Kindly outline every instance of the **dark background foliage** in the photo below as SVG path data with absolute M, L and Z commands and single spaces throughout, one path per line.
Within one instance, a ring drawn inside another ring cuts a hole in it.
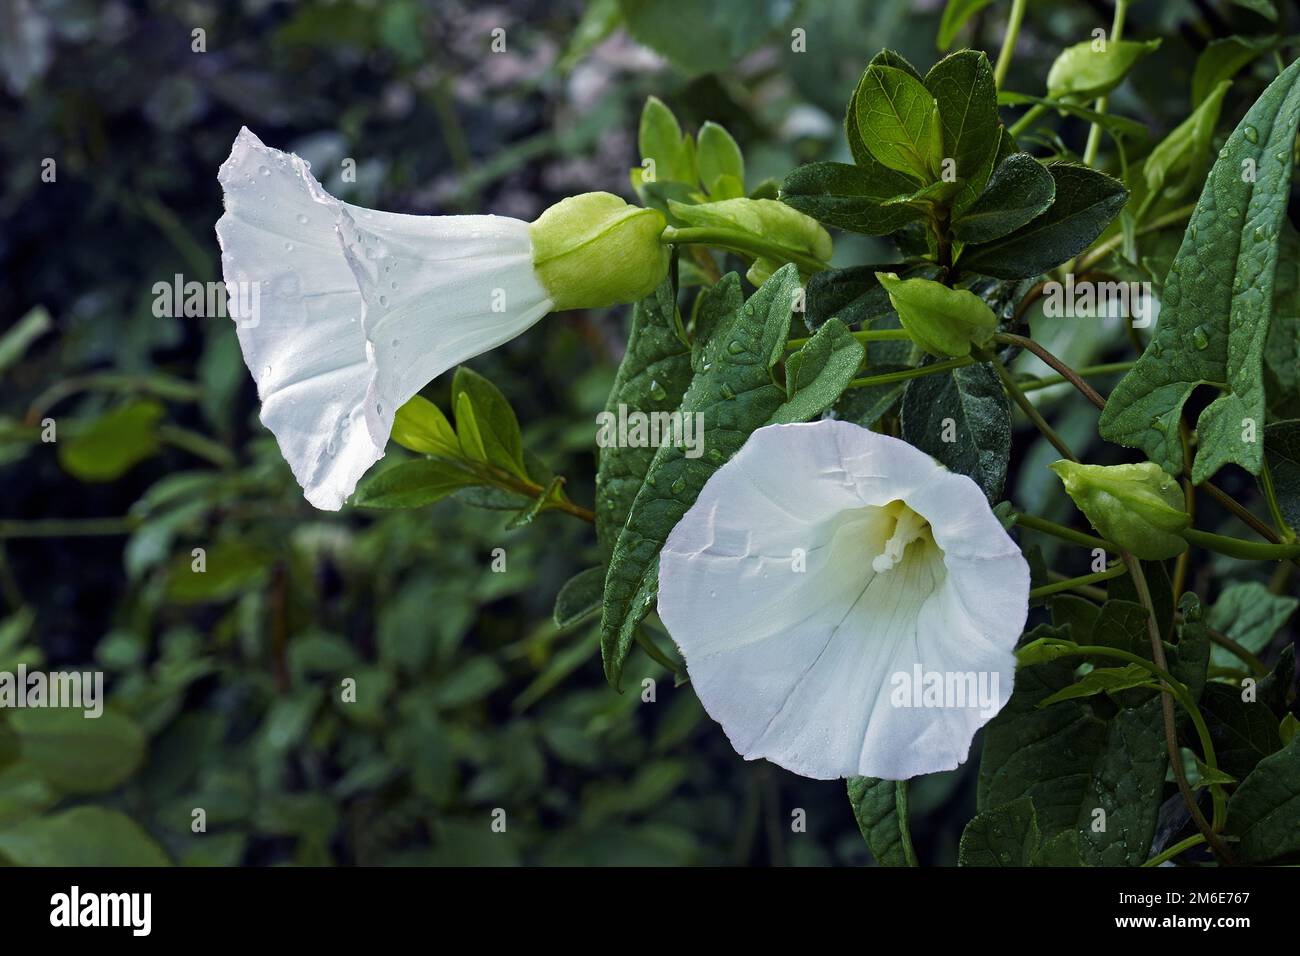
M 843 157 L 842 105 L 868 58 L 885 44 L 928 66 L 942 4 L 864 0 L 740 3 L 628 2 L 629 25 L 586 43 L 580 2 L 216 2 L 5 0 L 0 28 L 0 315 L 7 333 L 0 412 L 0 664 L 105 670 L 114 718 L 74 732 L 0 726 L 0 831 L 28 833 L 15 862 L 78 862 L 88 846 L 105 862 L 166 856 L 178 863 L 636 863 L 861 864 L 868 861 L 840 782 L 814 782 L 739 759 L 689 691 L 641 654 L 633 656 L 622 696 L 605 685 L 591 625 L 560 633 L 549 620 L 555 593 L 572 574 L 599 561 L 590 528 L 557 512 L 510 531 L 502 514 L 455 502 L 392 515 L 311 510 L 256 416 L 256 397 L 228 318 L 156 318 L 154 283 L 220 278 L 213 224 L 222 212 L 216 172 L 240 126 L 311 160 L 326 189 L 355 204 L 410 213 L 490 212 L 530 219 L 562 196 L 602 188 L 629 196 L 640 103 L 655 93 L 691 128 L 716 119 L 742 144 L 753 182 L 813 159 Z M 554 315 L 523 337 L 471 363 L 504 391 L 518 412 L 527 445 L 567 478 L 570 497 L 589 506 L 593 497 L 595 413 L 602 407 L 625 339 L 625 311 Z M 1184 116 L 1195 53 L 1249 14 L 1206 4 L 1151 0 L 1134 7 L 1128 35 L 1167 37 L 1114 104 L 1162 134 Z M 1055 52 L 1111 21 L 1108 3 L 1033 3 L 1009 86 L 1037 93 Z M 913 788 L 913 831 L 923 862 L 950 862 L 974 803 L 974 763 Z M 993 4 L 965 30 L 965 43 L 997 53 L 1004 13 Z M 882 243 L 849 237 L 837 242 L 837 263 L 881 257 Z M 1050 476 L 1037 475 L 1013 489 L 1031 510 Z M 1061 122 L 1059 148 L 1080 150 L 1087 126 Z M 1251 83 L 1234 90 L 1224 113 L 1236 115 L 1259 90 Z M 342 677 L 358 680 L 358 704 L 337 702 Z M 643 704 L 636 690 L 644 676 L 657 678 L 656 701 Z M 806 30 L 808 54 L 789 52 L 790 28 Z M 193 548 L 205 548 L 208 573 L 188 575 Z M 445 408 L 450 375 L 424 390 Z M 191 833 L 193 808 L 207 811 L 208 833 Z M 494 28 L 506 30 L 507 51 L 489 53 Z M 491 833 L 493 809 L 506 810 L 507 833 Z M 111 819 L 67 812 L 92 805 L 114 813 Z M 494 548 L 505 548 L 506 571 L 490 570 Z M 54 420 L 58 441 L 41 442 L 44 419 Z M 356 182 L 341 178 L 344 159 L 356 160 Z M 791 832 L 796 811 L 806 812 L 807 833 Z M 206 51 L 193 50 L 193 30 L 205 30 Z

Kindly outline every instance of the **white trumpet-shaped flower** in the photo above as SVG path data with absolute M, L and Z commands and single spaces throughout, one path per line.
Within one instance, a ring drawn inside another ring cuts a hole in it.
M 948 470 L 908 443 L 841 421 L 762 427 L 709 479 L 695 503 L 673 530 L 661 553 L 658 613 L 683 654 L 698 698 L 745 759 L 766 758 L 800 775 L 821 779 L 860 775 L 898 779 L 955 768 L 966 759 L 973 736 L 1010 698 L 1014 677 L 1014 649 L 1028 614 L 1029 567 L 974 482 Z
M 641 297 L 658 283 L 666 253 L 657 241 L 664 222 L 656 211 L 632 208 L 610 194 L 592 193 L 556 204 L 534 223 L 493 215 L 419 216 L 380 212 L 344 203 L 325 192 L 300 157 L 267 147 L 245 127 L 219 171 L 226 209 L 216 226 L 226 287 L 234 309 L 240 346 L 262 402 L 261 420 L 272 432 L 309 502 L 322 509 L 338 510 L 364 472 L 383 455 L 397 409 L 439 374 L 524 332 L 552 309 L 599 306 Z M 593 267 L 594 256 L 614 261 L 603 269 Z

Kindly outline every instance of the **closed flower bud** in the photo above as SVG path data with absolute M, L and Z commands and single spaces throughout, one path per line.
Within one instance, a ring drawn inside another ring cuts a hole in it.
M 972 344 L 983 346 L 990 342 L 997 326 L 997 318 L 989 307 L 977 296 L 969 291 L 953 289 L 931 280 L 918 278 L 903 280 L 896 273 L 878 272 L 876 277 L 888 294 L 903 327 L 920 347 L 930 354 L 942 357 L 957 357 L 969 354 Z
M 659 211 L 632 206 L 611 193 L 593 192 L 565 199 L 550 207 L 530 226 L 534 271 L 552 300 L 556 311 L 579 308 L 596 308 L 636 301 L 651 293 L 667 273 L 669 250 L 659 239 L 667 223 Z
M 833 245 L 829 233 L 813 218 L 780 201 L 768 199 L 734 198 L 715 202 L 692 204 L 669 200 L 670 213 L 691 227 L 728 230 L 756 237 L 773 250 L 771 255 L 758 255 L 745 277 L 752 283 L 759 286 L 774 272 L 787 262 L 810 259 L 826 262 L 832 257 Z
M 1186 550 L 1187 544 L 1180 532 L 1190 525 L 1191 519 L 1185 510 L 1183 492 L 1176 481 L 1153 462 L 1107 466 L 1081 464 L 1062 460 L 1050 466 L 1062 480 L 1067 492 L 1097 531 L 1116 545 L 1145 560 L 1161 560 L 1175 556 Z

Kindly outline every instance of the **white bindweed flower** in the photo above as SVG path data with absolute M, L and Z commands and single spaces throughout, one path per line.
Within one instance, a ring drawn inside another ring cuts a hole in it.
M 227 289 L 233 302 L 240 346 L 262 402 L 261 420 L 272 432 L 308 500 L 318 508 L 338 510 L 364 472 L 383 455 L 397 409 L 439 374 L 524 332 L 550 311 L 635 301 L 653 290 L 666 270 L 667 250 L 658 242 L 665 223 L 658 212 L 629 206 L 611 194 L 591 193 L 558 202 L 533 223 L 493 215 L 419 216 L 374 211 L 344 203 L 325 192 L 300 157 L 272 149 L 242 128 L 219 172 L 226 208 L 216 227 Z
M 862 775 L 896 780 L 954 768 L 966 759 L 974 733 L 1010 699 L 1014 677 L 1014 649 L 1027 617 L 1029 568 L 975 483 L 900 440 L 845 422 L 827 421 L 762 427 L 707 482 L 697 500 L 671 533 L 660 557 L 659 615 L 684 655 L 692 684 L 703 705 L 745 759 L 765 758 L 803 776 L 824 779 Z

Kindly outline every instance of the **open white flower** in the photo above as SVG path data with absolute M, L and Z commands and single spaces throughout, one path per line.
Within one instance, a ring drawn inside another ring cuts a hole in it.
M 955 768 L 966 759 L 974 733 L 1007 702 L 1013 687 L 1016 644 L 1027 616 L 1029 573 L 1026 561 L 992 512 L 980 488 L 905 442 L 842 421 L 762 427 L 708 480 L 696 502 L 671 533 L 661 553 L 658 611 L 685 658 L 692 684 L 703 705 L 745 759 L 766 758 L 800 775 L 821 779 L 859 775 L 898 779 Z
M 657 211 L 633 208 L 608 193 L 584 194 L 553 206 L 534 223 L 493 215 L 419 216 L 373 211 L 339 201 L 323 190 L 300 157 L 270 149 L 245 127 L 219 171 L 226 209 L 216 226 L 227 290 L 241 305 L 235 318 L 241 349 L 262 401 L 261 420 L 272 432 L 309 502 L 322 509 L 338 510 L 363 473 L 383 455 L 397 409 L 437 375 L 524 332 L 551 310 L 600 306 L 639 298 L 655 287 L 666 266 L 666 252 L 657 241 L 664 221 Z

